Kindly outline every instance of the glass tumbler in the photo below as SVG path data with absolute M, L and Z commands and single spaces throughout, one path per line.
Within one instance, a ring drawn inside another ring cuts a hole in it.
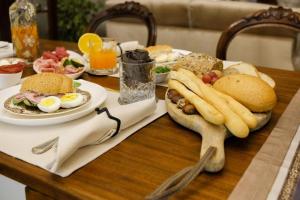
M 151 98 L 155 96 L 155 72 L 154 74 L 155 61 L 140 63 L 127 63 L 122 60 L 120 70 L 120 93 L 119 104 L 127 104 Z
M 96 75 L 108 75 L 116 73 L 118 69 L 117 64 L 118 60 L 117 59 L 117 45 L 116 41 L 110 38 L 103 38 L 103 46 L 101 49 L 95 48 L 96 49 L 91 49 L 89 56 L 90 68 L 88 72 L 88 73 Z

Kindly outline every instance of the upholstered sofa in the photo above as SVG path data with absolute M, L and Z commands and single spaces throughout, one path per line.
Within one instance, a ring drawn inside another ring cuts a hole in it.
M 155 16 L 158 27 L 158 38 L 157 43 L 171 45 L 175 48 L 185 49 L 197 52 L 201 52 L 215 55 L 216 51 L 217 43 L 222 32 L 233 22 L 258 10 L 268 8 L 272 5 L 248 2 L 226 1 L 202 0 L 134 0 L 148 7 Z M 291 57 L 294 40 L 296 34 L 287 30 L 278 28 L 262 28 L 253 30 L 240 34 L 231 42 L 227 55 L 227 60 L 243 60 L 257 65 L 290 70 L 294 70 Z M 147 35 L 146 28 L 143 24 L 129 19 L 122 20 L 112 21 L 106 24 L 107 34 L 121 41 L 138 40 L 145 45 Z M 109 7 L 118 3 L 124 2 L 124 0 L 107 0 L 106 6 Z M 294 11 L 300 12 L 299 8 L 293 8 Z

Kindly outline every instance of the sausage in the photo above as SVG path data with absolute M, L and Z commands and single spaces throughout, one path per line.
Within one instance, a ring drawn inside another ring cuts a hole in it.
M 194 105 L 190 104 L 185 104 L 185 106 L 183 106 L 182 111 L 186 114 L 190 115 L 195 114 L 197 113 L 196 108 L 195 109 Z
M 179 95 L 179 93 L 174 89 L 169 89 L 167 95 L 169 99 L 173 99 L 171 98 L 177 95 Z

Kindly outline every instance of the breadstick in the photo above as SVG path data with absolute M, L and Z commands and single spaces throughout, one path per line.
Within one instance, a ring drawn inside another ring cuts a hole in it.
M 209 104 L 201 98 L 194 93 L 187 89 L 184 85 L 179 82 L 175 80 L 169 80 L 168 85 L 170 89 L 174 89 L 178 92 L 186 99 L 194 105 L 196 109 L 203 117 L 203 118 L 212 123 L 218 125 L 224 124 L 224 120 L 225 120 L 223 115 L 211 105 Z
M 242 119 L 247 125 L 250 129 L 255 128 L 257 125 L 257 120 L 254 114 L 248 109 L 243 105 L 230 96 L 216 90 L 215 90 L 218 95 L 224 99 L 232 110 L 242 118 Z
M 222 93 L 216 90 L 215 90 L 219 96 L 223 98 L 231 109 L 242 118 L 242 120 L 246 123 L 249 128 L 255 128 L 257 125 L 257 121 L 253 113 L 248 109 L 230 96 Z M 171 71 L 170 74 L 170 79 L 173 79 L 178 81 L 182 83 L 191 90 L 195 93 L 202 98 L 203 98 L 203 94 L 198 86 L 195 82 L 196 80 L 192 81 L 191 80 L 189 76 L 188 76 L 184 73 L 180 73 L 175 71 Z M 199 81 L 199 78 L 197 77 L 197 81 Z
M 206 85 L 202 80 L 197 78 L 193 73 L 187 70 L 181 68 L 178 71 L 187 75 L 188 76 L 197 84 L 201 91 L 203 95 L 204 100 L 210 103 L 211 104 L 219 111 L 224 115 L 225 121 L 225 125 L 233 135 L 234 135 L 241 138 L 247 137 L 249 133 L 249 129 L 246 123 L 234 112 L 233 112 L 224 99 L 217 95 L 217 94 L 214 89 Z
M 200 97 L 203 98 L 203 95 L 197 84 L 193 81 L 191 81 L 189 77 L 185 74 L 176 72 L 177 71 L 171 71 L 169 75 L 169 78 L 172 79 L 176 80 L 180 82 L 186 86 L 188 88 L 195 93 Z

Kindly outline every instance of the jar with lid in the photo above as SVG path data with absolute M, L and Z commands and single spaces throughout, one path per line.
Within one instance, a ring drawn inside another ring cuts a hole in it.
M 36 19 L 36 10 L 33 4 L 28 0 L 17 0 L 10 6 L 9 11 L 11 27 L 12 40 L 17 57 L 27 59 L 28 61 L 32 61 L 37 57 L 38 51 L 39 41 Z

